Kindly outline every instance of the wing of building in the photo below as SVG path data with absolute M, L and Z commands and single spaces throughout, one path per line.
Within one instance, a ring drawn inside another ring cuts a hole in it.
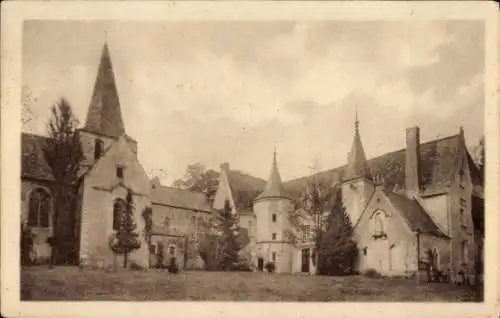
M 346 165 L 312 175 L 282 183 L 279 174 L 275 155 L 267 184 L 261 180 L 230 169 L 227 163 L 222 165 L 219 188 L 216 195 L 215 208 L 220 208 L 223 200 L 230 200 L 236 212 L 242 215 L 241 226 L 247 227 L 252 234 L 252 261 L 256 266 L 275 261 L 279 272 L 314 272 L 311 228 L 313 224 L 305 225 L 299 244 L 291 244 L 285 237 L 285 233 L 290 230 L 286 217 L 293 205 L 313 182 L 341 188 L 342 199 L 355 230 L 355 238 L 360 249 L 358 267 L 361 272 L 372 268 L 385 275 L 412 275 L 420 268 L 431 265 L 456 277 L 461 272 L 468 274 L 474 273 L 482 262 L 484 231 L 484 186 L 483 177 L 466 149 L 464 133 L 462 129 L 455 135 L 422 143 L 418 127 L 407 128 L 405 148 L 367 160 L 362 144 L 358 121 L 356 120 L 352 148 L 347 156 Z M 240 182 L 234 175 L 243 177 L 248 182 Z

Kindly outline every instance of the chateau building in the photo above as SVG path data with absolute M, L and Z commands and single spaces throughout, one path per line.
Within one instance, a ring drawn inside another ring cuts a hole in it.
M 359 250 L 358 271 L 374 269 L 385 275 L 410 275 L 418 270 L 423 263 L 430 263 L 455 277 L 460 271 L 473 274 L 477 262 L 482 260 L 484 205 L 484 180 L 465 145 L 464 133 L 462 129 L 455 135 L 422 143 L 418 126 L 406 129 L 406 148 L 367 160 L 362 143 L 358 120 L 355 121 L 353 143 L 344 166 L 285 182 L 280 177 L 277 155 L 273 156 L 268 180 L 263 180 L 233 169 L 226 163 L 221 164 L 218 188 L 213 201 L 209 201 L 204 194 L 162 186 L 157 178 L 150 180 L 138 159 L 138 143 L 126 133 L 108 47 L 104 45 L 94 89 L 84 126 L 77 132 L 83 148 L 84 158 L 77 185 L 78 201 L 72 212 L 60 225 L 70 228 L 72 259 L 83 264 L 110 264 L 117 260 L 109 247 L 109 240 L 116 228 L 127 191 L 132 191 L 135 207 L 135 219 L 141 233 L 145 225 L 142 214 L 148 208 L 152 208 L 152 247 L 149 251 L 143 235 L 141 247 L 128 258 L 143 266 L 155 266 L 163 254 L 162 262 L 175 255 L 182 268 L 203 267 L 200 257 L 191 253 L 196 248 L 203 225 L 211 222 L 214 211 L 223 208 L 226 200 L 230 202 L 233 212 L 239 215 L 240 226 L 248 231 L 250 242 L 242 252 L 254 268 L 261 268 L 268 262 L 273 262 L 280 273 L 315 272 L 313 257 L 313 222 L 307 223 L 296 242 L 292 242 L 287 235 L 291 228 L 288 214 L 295 210 L 296 202 L 313 180 L 341 189 L 342 201 L 350 218 Z M 22 223 L 30 226 L 35 234 L 35 253 L 38 260 L 48 259 L 52 250 L 46 239 L 53 235 L 54 218 L 52 192 L 54 177 L 43 156 L 43 149 L 46 137 L 22 133 L 21 210 Z

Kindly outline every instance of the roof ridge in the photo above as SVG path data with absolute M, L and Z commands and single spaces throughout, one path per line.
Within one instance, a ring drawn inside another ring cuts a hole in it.
M 157 188 L 161 187 L 164 188 L 176 190 L 196 194 L 204 195 L 204 193 L 199 191 L 195 191 L 191 190 L 183 189 L 171 186 L 160 184 Z
M 320 174 L 329 172 L 333 172 L 336 170 L 340 170 L 346 167 L 347 165 L 348 164 L 344 164 L 334 168 L 325 170 L 312 174 L 293 179 L 288 180 L 282 183 L 285 185 L 290 182 L 308 178 L 319 175 Z M 406 147 L 400 149 L 389 152 L 367 159 L 367 161 L 369 164 L 377 159 L 394 154 L 401 152 L 406 151 Z M 432 143 L 439 142 L 449 139 L 455 138 L 460 136 L 460 134 L 456 134 L 452 135 L 427 141 L 423 143 L 420 143 L 420 146 L 427 145 Z

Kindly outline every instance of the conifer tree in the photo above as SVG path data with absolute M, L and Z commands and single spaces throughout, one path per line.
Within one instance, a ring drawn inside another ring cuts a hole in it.
M 121 217 L 120 227 L 117 232 L 115 238 L 112 242 L 111 247 L 115 253 L 124 255 L 124 260 L 123 267 L 127 268 L 128 254 L 134 250 L 140 248 L 141 244 L 140 235 L 137 231 L 137 225 L 134 218 L 134 214 L 135 208 L 132 196 L 131 190 L 128 190 L 125 202 L 126 202 L 125 208 Z
M 238 237 L 238 218 L 232 211 L 230 203 L 227 199 L 225 202 L 224 209 L 220 211 L 218 218 L 218 229 L 220 233 L 219 241 L 220 240 L 218 257 L 219 269 L 226 270 L 232 270 L 237 263 L 239 258 L 239 252 L 241 248 Z
M 320 275 L 344 275 L 353 273 L 355 270 L 358 253 L 357 245 L 353 237 L 353 228 L 350 219 L 342 202 L 340 191 L 337 191 L 333 207 L 328 219 L 327 229 L 323 236 L 319 251 L 319 255 L 318 270 Z

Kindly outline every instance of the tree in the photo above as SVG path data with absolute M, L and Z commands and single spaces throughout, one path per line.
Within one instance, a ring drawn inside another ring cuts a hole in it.
M 332 210 L 328 218 L 326 231 L 323 236 L 319 247 L 318 270 L 319 274 L 324 275 L 344 275 L 353 273 L 356 267 L 356 263 L 358 255 L 358 251 L 357 246 L 353 238 L 353 228 L 348 214 L 342 202 L 341 192 L 336 190 L 336 196 Z
M 208 198 L 212 198 L 216 193 L 218 184 L 219 172 L 211 169 L 206 170 L 205 166 L 201 163 L 198 162 L 193 164 L 188 165 L 184 176 L 182 179 L 178 179 L 173 182 L 173 186 L 179 188 L 192 191 L 201 192 L 205 193 Z
M 484 136 L 482 136 L 479 141 L 477 146 L 476 147 L 475 151 L 476 159 L 476 163 L 482 175 L 484 176 L 485 160 L 485 140 Z
M 152 241 L 151 243 L 152 233 L 153 222 L 152 215 L 152 211 L 151 207 L 147 206 L 144 210 L 143 209 L 142 216 L 144 220 L 144 228 L 143 232 L 148 249 L 148 268 L 149 266 L 149 256 L 152 252 Z
M 325 184 L 313 179 L 304 193 L 300 196 L 300 200 L 296 203 L 294 211 L 291 211 L 288 218 L 290 227 L 285 233 L 288 241 L 295 245 L 301 240 L 301 235 L 305 229 L 306 224 L 312 225 L 312 232 L 314 243 L 312 258 L 313 264 L 317 266 L 318 262 L 318 251 L 321 245 L 325 222 L 324 217 L 324 212 L 328 207 L 332 194 L 338 189 L 332 189 Z
M 233 212 L 231 208 L 230 202 L 226 199 L 223 210 L 220 211 L 217 220 L 218 228 L 220 235 L 220 245 L 218 258 L 219 260 L 219 269 L 224 270 L 231 270 L 238 263 L 239 257 L 239 252 L 241 248 L 238 235 L 239 229 L 237 216 Z
M 79 185 L 78 178 L 78 174 L 83 156 L 80 142 L 77 133 L 77 129 L 79 122 L 74 114 L 71 106 L 66 99 L 62 98 L 51 109 L 51 117 L 48 124 L 48 136 L 44 148 L 44 157 L 51 170 L 55 180 L 53 188 L 54 200 L 54 215 L 53 230 L 54 235 L 51 241 L 52 245 L 51 262 L 51 267 L 59 258 L 59 261 L 67 261 L 76 260 L 77 240 L 77 234 L 75 229 L 76 223 L 76 203 Z
M 121 219 L 121 223 L 119 228 L 117 232 L 113 238 L 111 242 L 111 248 L 115 254 L 124 254 L 124 260 L 123 267 L 127 268 L 128 254 L 134 250 L 140 248 L 141 244 L 139 232 L 138 234 L 137 229 L 137 225 L 134 219 L 134 214 L 135 208 L 132 196 L 132 191 L 128 189 L 125 202 L 125 208 L 122 212 Z

